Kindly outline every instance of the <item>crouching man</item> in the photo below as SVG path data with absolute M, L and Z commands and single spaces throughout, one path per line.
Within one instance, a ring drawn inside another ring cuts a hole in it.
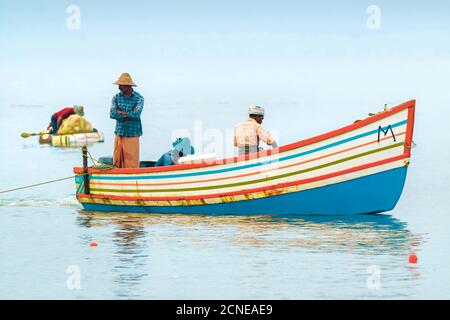
M 163 154 L 155 164 L 156 167 L 161 166 L 168 166 L 178 164 L 179 158 L 185 156 L 190 155 L 195 153 L 195 149 L 192 147 L 191 142 L 189 138 L 178 138 L 173 144 L 173 149 Z
M 51 121 L 46 129 L 50 131 L 48 132 L 53 135 L 57 134 L 58 131 L 63 121 L 72 115 L 77 114 L 81 116 L 84 116 L 84 106 L 75 105 L 72 107 L 67 107 L 60 110 L 54 113 L 51 117 Z

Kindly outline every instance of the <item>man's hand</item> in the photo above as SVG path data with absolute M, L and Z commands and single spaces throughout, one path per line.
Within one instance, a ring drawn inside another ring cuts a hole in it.
M 128 117 L 128 114 L 125 112 L 119 109 L 118 108 L 117 113 L 124 117 Z

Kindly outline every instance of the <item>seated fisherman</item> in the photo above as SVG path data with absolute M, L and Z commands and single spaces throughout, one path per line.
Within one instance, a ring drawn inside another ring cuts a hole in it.
M 186 137 L 187 138 L 178 138 L 173 144 L 173 149 L 163 154 L 157 162 L 156 161 L 155 167 L 160 166 L 168 166 L 177 164 L 180 157 L 186 156 L 195 153 L 195 149 L 191 145 L 190 139 Z
M 63 121 L 64 120 L 70 116 L 74 114 L 77 114 L 81 116 L 84 116 L 84 106 L 74 105 L 74 107 L 67 107 L 60 110 L 54 113 L 51 118 L 51 121 L 47 129 L 48 130 L 50 130 L 49 134 L 56 134 Z
M 247 121 L 240 123 L 235 127 L 234 132 L 234 146 L 238 148 L 238 154 L 239 156 L 256 152 L 262 150 L 259 146 L 260 140 L 264 141 L 267 145 L 271 145 L 273 148 L 277 148 L 277 144 L 271 136 L 262 126 L 262 122 L 264 118 L 264 109 L 259 106 L 251 106 L 248 110 L 249 118 Z

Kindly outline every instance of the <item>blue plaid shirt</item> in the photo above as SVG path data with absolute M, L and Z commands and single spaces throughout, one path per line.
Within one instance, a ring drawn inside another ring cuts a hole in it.
M 119 136 L 134 137 L 143 135 L 142 129 L 142 125 L 140 117 L 143 109 L 144 102 L 144 98 L 137 92 L 133 91 L 132 95 L 129 97 L 124 96 L 121 92 L 117 94 L 113 97 L 112 102 L 110 113 L 110 118 L 116 120 L 115 134 Z M 128 117 L 123 116 L 118 113 L 117 110 L 121 110 L 127 113 Z

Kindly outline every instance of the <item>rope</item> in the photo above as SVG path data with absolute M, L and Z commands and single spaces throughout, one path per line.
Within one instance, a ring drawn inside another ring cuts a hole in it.
M 109 165 L 102 162 L 98 160 L 93 157 L 92 157 L 91 153 L 87 150 L 87 153 L 89 157 L 94 165 L 95 169 L 102 170 L 110 170 L 116 168 L 114 165 Z
M 0 191 L 0 194 L 7 193 L 20 190 L 27 189 L 43 185 L 49 184 L 66 180 L 72 179 L 78 176 L 88 175 L 88 173 L 84 174 L 83 173 L 71 176 L 57 179 L 38 183 L 12 189 Z M 111 165 L 105 164 L 98 160 L 92 157 L 92 156 L 88 150 L 87 152 L 94 166 L 103 166 L 95 169 L 104 170 L 110 170 L 114 168 L 116 167 Z
M 0 194 L 11 192 L 19 190 L 26 189 L 34 187 L 43 185 L 57 182 L 71 179 L 75 178 L 75 176 L 72 176 L 68 177 L 52 180 L 39 183 L 31 185 L 21 187 L 7 190 L 0 191 Z
M 89 175 L 89 173 L 84 174 L 84 173 L 80 174 L 79 174 L 68 177 L 42 182 L 34 184 L 16 188 L 7 190 L 0 191 L 0 194 L 7 193 L 20 190 L 27 189 L 39 186 L 53 183 L 71 179 L 75 178 L 76 176 L 80 176 Z M 110 170 L 114 168 L 115 168 L 115 166 L 106 164 L 94 158 L 88 150 L 87 149 L 87 153 L 93 164 L 96 168 L 94 169 L 103 170 Z

